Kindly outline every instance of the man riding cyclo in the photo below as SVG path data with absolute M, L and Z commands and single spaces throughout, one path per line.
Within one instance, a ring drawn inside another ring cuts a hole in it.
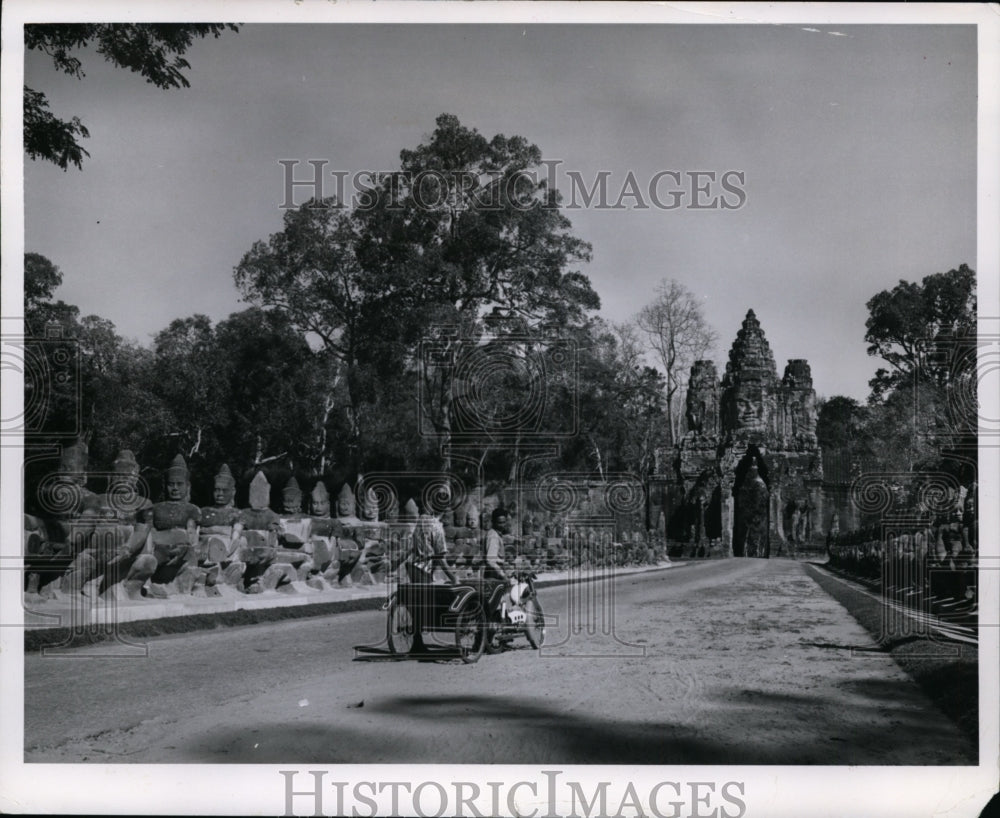
M 516 576 L 504 568 L 504 559 L 505 545 L 502 537 L 510 532 L 510 518 L 504 507 L 497 507 L 491 514 L 491 527 L 486 533 L 481 577 L 484 585 L 483 595 L 492 609 L 501 613 L 506 595 L 497 591 L 498 587 L 517 586 L 518 580 Z

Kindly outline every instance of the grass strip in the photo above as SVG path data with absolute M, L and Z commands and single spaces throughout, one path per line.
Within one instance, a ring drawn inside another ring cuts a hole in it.
M 825 591 L 845 608 L 859 624 L 869 632 L 881 647 L 921 688 L 928 696 L 973 742 L 978 750 L 979 721 L 978 648 L 972 645 L 918 635 L 895 637 L 885 631 L 885 607 L 882 602 L 836 579 L 827 568 L 809 564 L 808 569 L 811 576 Z

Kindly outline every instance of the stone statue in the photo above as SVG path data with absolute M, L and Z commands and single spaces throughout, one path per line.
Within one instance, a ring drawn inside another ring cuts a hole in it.
M 156 568 L 150 580 L 150 594 L 155 597 L 164 598 L 173 593 L 190 594 L 200 579 L 204 580 L 205 573 L 197 570 L 197 558 L 198 528 L 201 516 L 200 509 L 186 500 L 190 493 L 189 473 L 183 455 L 177 455 L 166 472 L 164 486 L 167 499 L 152 506 L 151 514 L 152 527 L 149 533 L 145 553 L 151 553 L 156 561 Z
M 247 593 L 260 593 L 266 590 L 272 590 L 297 578 L 295 571 L 290 565 L 274 563 L 277 556 L 278 536 L 281 526 L 279 516 L 269 508 L 270 496 L 270 485 L 263 473 L 258 471 L 251 482 L 249 494 L 250 508 L 242 510 L 240 517 L 244 530 L 243 535 L 246 541 L 241 557 L 246 566 L 244 577 L 244 588 Z
M 768 511 L 769 491 L 765 482 L 760 476 L 756 458 L 751 464 L 739 490 L 738 502 L 743 548 L 743 555 L 747 557 L 767 557 L 768 521 Z
M 239 511 L 234 505 L 236 482 L 227 464 L 223 464 L 214 479 L 213 494 L 213 506 L 202 507 L 198 549 L 199 565 L 210 568 L 215 567 L 222 568 L 222 576 L 226 585 L 240 587 L 246 566 L 239 557 L 247 543 L 242 535 L 243 527 Z
M 800 542 L 799 537 L 801 517 L 802 515 L 800 505 L 796 503 L 793 507 L 791 515 L 789 535 L 789 539 L 792 543 L 797 544 Z
M 139 466 L 130 450 L 122 450 L 114 461 L 106 492 L 96 497 L 99 518 L 96 522 L 88 545 L 77 557 L 62 579 L 61 590 L 68 593 L 81 591 L 89 581 L 100 576 L 102 580 L 96 592 L 102 593 L 121 581 L 124 594 L 130 599 L 139 599 L 144 585 L 152 576 L 156 568 L 156 559 L 151 555 L 142 553 L 146 543 L 149 529 L 148 521 L 152 507 L 151 501 L 138 492 Z
M 338 496 L 337 503 L 337 515 L 341 518 L 356 518 L 356 504 L 354 495 L 349 485 L 345 482 Z
M 411 497 L 405 504 L 400 515 L 400 522 L 408 524 L 416 524 L 419 515 L 419 511 L 415 501 Z
M 339 579 L 340 552 L 337 534 L 342 532 L 340 525 L 331 518 L 329 494 L 323 481 L 319 480 L 314 487 L 310 495 L 310 541 L 312 549 L 313 572 L 323 579 L 331 581 Z M 323 587 L 322 582 L 314 583 L 316 587 Z
M 313 567 L 311 556 L 312 548 L 310 537 L 311 518 L 302 512 L 302 493 L 296 479 L 292 475 L 282 492 L 283 509 L 279 517 L 278 541 L 280 545 L 276 553 L 276 562 L 291 565 L 295 570 L 297 579 L 303 581 L 307 579 Z
M 798 545 L 805 543 L 808 535 L 808 526 L 810 508 L 806 500 L 798 504 L 797 509 L 799 516 L 794 529 L 794 542 Z
M 469 498 L 455 509 L 450 510 L 452 515 L 451 525 L 457 528 L 465 528 L 467 525 L 467 508 L 471 501 Z
M 377 498 L 374 492 L 366 488 L 364 484 L 363 478 L 359 475 L 357 483 L 356 505 L 360 507 L 360 516 L 362 520 L 370 522 L 378 522 L 378 505 Z
M 480 509 L 470 497 L 465 506 L 465 516 L 466 520 L 465 524 L 468 529 L 476 529 L 480 528 L 481 520 Z
M 30 537 L 25 556 L 26 592 L 33 595 L 41 590 L 45 596 L 53 596 L 56 587 L 61 587 L 60 579 L 70 567 L 78 554 L 88 547 L 99 510 L 97 496 L 86 488 L 88 452 L 86 444 L 81 441 L 62 449 L 56 471 L 40 485 L 38 495 L 39 515 L 26 515 L 26 521 L 34 526 L 34 537 Z

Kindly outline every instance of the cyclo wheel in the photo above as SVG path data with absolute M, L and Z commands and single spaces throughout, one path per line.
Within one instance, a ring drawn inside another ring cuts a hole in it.
M 480 606 L 458 614 L 455 629 L 456 646 L 463 662 L 471 664 L 477 662 L 483 653 L 488 637 L 486 617 Z
M 504 645 L 499 638 L 499 626 L 493 627 L 488 623 L 486 628 L 485 647 L 485 652 L 489 655 L 493 655 L 501 653 L 504 649 Z
M 538 649 L 543 645 L 545 636 L 545 628 L 544 615 L 541 607 L 536 598 L 530 598 L 525 604 L 525 610 L 527 618 L 525 625 L 525 634 L 529 643 L 533 649 Z
M 411 611 L 405 603 L 401 603 L 397 600 L 393 600 L 388 611 L 387 624 L 387 641 L 390 652 L 394 654 L 405 654 L 411 652 L 419 637 L 416 624 Z

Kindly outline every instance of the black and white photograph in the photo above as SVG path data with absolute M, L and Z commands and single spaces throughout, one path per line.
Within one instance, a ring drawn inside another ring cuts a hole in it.
M 981 816 L 998 791 L 1000 414 L 1000 16 L 996 5 L 724 4 L 453 2 L 37 2 L 13 0 L 2 18 L 2 542 L 0 546 L 0 811 L 5 813 L 218 814 L 742 818 L 785 816 Z

